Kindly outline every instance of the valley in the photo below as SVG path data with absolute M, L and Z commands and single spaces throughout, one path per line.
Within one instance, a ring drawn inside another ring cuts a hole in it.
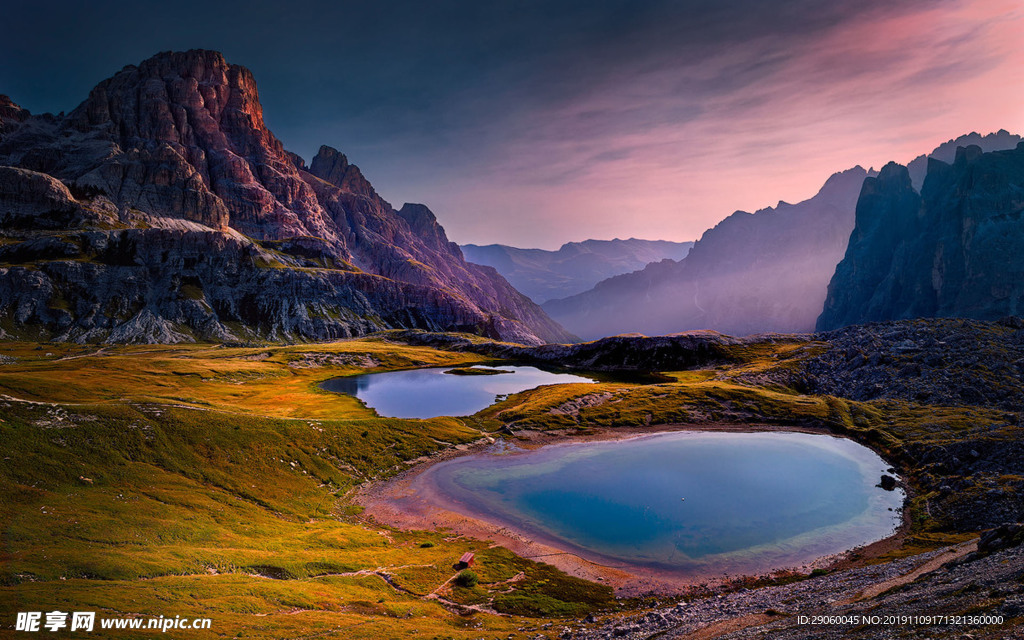
M 587 637 L 608 625 L 629 627 L 622 637 L 648 637 L 656 628 L 631 621 L 637 613 L 672 622 L 655 625 L 658 633 L 689 628 L 692 613 L 721 599 L 742 603 L 701 619 L 701 626 L 744 616 L 771 594 L 773 613 L 756 621 L 804 638 L 795 617 L 820 606 L 822 592 L 898 577 L 943 548 L 976 538 L 982 531 L 1019 518 L 1019 388 L 1009 383 L 1016 374 L 998 364 L 1017 360 L 1021 330 L 1011 325 L 950 320 L 874 325 L 857 333 L 747 339 L 698 333 L 670 338 L 619 338 L 579 345 L 524 347 L 464 335 L 399 332 L 327 344 L 227 346 L 212 345 L 114 346 L 7 343 L 0 372 L 3 399 L 5 560 L 1 600 L 9 610 L 82 603 L 112 615 L 149 615 L 167 612 L 206 617 L 249 638 L 338 632 L 357 639 L 404 635 L 479 638 Z M 650 433 L 678 423 L 711 429 L 756 424 L 772 428 L 797 426 L 852 438 L 894 463 L 909 492 L 905 526 L 895 543 L 871 553 L 855 552 L 806 580 L 790 573 L 695 584 L 670 597 L 615 600 L 609 586 L 575 577 L 476 538 L 442 530 L 399 530 L 367 519 L 352 492 L 394 476 L 435 455 L 457 455 L 475 443 L 495 441 L 526 446 L 537 436 L 586 438 L 604 433 Z M 575 372 L 659 371 L 660 381 L 545 386 L 511 396 L 469 417 L 408 420 L 378 417 L 353 398 L 320 390 L 323 379 L 376 371 L 495 362 L 537 364 L 554 357 Z M 985 369 L 974 351 L 952 351 L 942 370 L 999 393 L 988 397 L 920 397 L 933 384 L 928 368 L 902 386 L 871 387 L 870 378 L 932 357 L 935 343 L 960 341 L 987 345 Z M 994 614 L 1010 611 L 1016 587 L 1009 585 L 997 596 L 981 590 L 934 602 Z M 858 354 L 837 345 L 856 337 L 870 359 L 863 382 L 826 392 Z M 458 571 L 451 566 L 467 551 L 477 554 L 472 587 L 452 582 Z M 1018 565 L 1010 539 L 992 551 L 1004 572 Z M 940 568 L 914 583 L 921 590 L 956 569 Z M 974 627 L 977 637 L 1003 637 L 1005 626 Z M 845 637 L 876 637 L 869 627 Z M 933 638 L 953 629 L 936 626 Z
M 0 100 L 0 637 L 19 637 L 33 612 L 94 611 L 102 621 L 210 620 L 210 626 L 167 633 L 181 638 L 503 640 L 1016 639 L 1024 622 L 1024 232 L 1024 141 L 1005 129 L 945 139 L 949 131 L 996 130 L 993 117 L 934 122 L 920 109 L 938 90 L 883 113 L 914 114 L 914 128 L 856 119 L 853 96 L 881 96 L 969 66 L 922 68 L 849 92 L 789 91 L 809 79 L 844 75 L 835 55 L 875 66 L 889 55 L 859 28 L 877 19 L 886 38 L 931 17 L 879 8 L 868 15 L 772 9 L 746 26 L 710 11 L 593 7 L 546 32 L 529 7 L 404 8 L 410 24 L 349 5 L 327 33 L 303 28 L 285 55 L 245 40 L 268 94 L 266 119 L 254 72 L 209 49 L 167 50 L 144 59 L 121 33 L 106 40 L 129 66 L 85 65 L 49 94 L 35 56 L 19 56 Z M 994 14 L 961 34 L 928 28 L 907 51 L 945 63 L 954 49 L 1008 20 Z M 341 140 L 403 205 L 393 207 L 356 164 L 322 139 Z M 1020 102 L 943 85 L 942 96 L 970 96 L 970 108 Z M 458 38 L 428 43 L 418 33 L 430 22 Z M 266 24 L 284 32 L 302 22 L 297 12 Z M 95 637 L 152 637 L 102 626 Z M 59 92 L 68 110 L 29 111 L 52 103 Z M 91 17 L 81 21 L 98 34 L 110 26 Z M 927 51 L 937 32 L 948 51 Z M 321 39 L 336 47 L 312 60 Z

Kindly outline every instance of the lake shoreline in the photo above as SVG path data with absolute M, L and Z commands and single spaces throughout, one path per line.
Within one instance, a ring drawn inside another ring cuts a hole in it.
M 690 576 L 638 565 L 608 562 L 591 553 L 591 558 L 584 557 L 572 545 L 501 522 L 491 521 L 486 515 L 459 508 L 422 479 L 424 472 L 442 462 L 481 452 L 494 444 L 496 438 L 486 437 L 468 445 L 460 445 L 419 460 L 415 466 L 391 478 L 357 489 L 352 496 L 353 501 L 364 508 L 363 516 L 378 523 L 407 530 L 430 530 L 447 529 L 458 535 L 490 541 L 523 557 L 551 564 L 570 575 L 612 586 L 619 597 L 631 597 L 649 594 L 678 595 L 697 589 L 719 589 L 741 578 L 756 580 L 787 572 L 809 573 L 815 569 L 832 570 L 860 566 L 877 557 L 898 549 L 903 543 L 909 525 L 905 509 L 900 524 L 891 535 L 869 544 L 836 554 L 827 555 L 797 566 L 783 567 L 761 574 L 737 574 Z M 845 437 L 822 428 L 755 424 L 745 425 L 729 424 L 707 425 L 670 424 L 645 427 L 601 428 L 539 432 L 530 430 L 518 432 L 513 436 L 516 447 L 531 449 L 553 444 L 611 441 L 676 432 L 762 433 L 767 432 L 802 433 Z

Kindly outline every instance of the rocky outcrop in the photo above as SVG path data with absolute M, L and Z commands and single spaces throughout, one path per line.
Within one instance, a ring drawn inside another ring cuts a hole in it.
M 413 330 L 393 333 L 389 338 L 415 345 L 424 345 L 451 351 L 466 351 L 491 357 L 515 360 L 586 372 L 601 371 L 620 373 L 641 373 L 680 370 L 714 366 L 738 361 L 737 349 L 741 350 L 744 346 L 777 339 L 788 341 L 807 339 L 799 336 L 761 336 L 754 338 L 736 338 L 710 331 L 698 331 L 653 337 L 638 335 L 615 336 L 586 343 L 530 346 L 511 345 L 452 335 Z
M 25 121 L 31 114 L 12 101 L 9 96 L 0 94 L 0 135 L 4 130 L 5 122 L 15 124 Z
M 769 331 L 794 332 L 810 331 L 824 301 L 827 281 L 843 254 L 853 223 L 854 206 L 867 171 L 858 167 L 833 175 L 813 198 L 795 205 L 786 203 L 752 213 L 736 212 L 705 233 L 682 261 L 667 260 L 649 265 L 640 271 L 611 278 L 576 296 L 547 302 L 542 306 L 552 317 L 581 337 L 591 338 L 633 331 L 656 335 L 694 329 L 711 329 L 737 335 Z
M 985 152 L 1014 149 L 1024 138 L 1002 129 L 996 132 L 984 135 L 974 132 L 950 140 L 938 146 L 929 154 L 922 154 L 907 164 L 908 169 L 914 189 L 920 192 L 927 173 L 929 159 L 936 159 L 948 164 L 954 162 L 956 154 L 958 148 L 974 145 L 979 147 Z
M 903 274 L 892 271 L 893 255 L 915 230 L 922 199 L 913 188 L 908 169 L 895 163 L 888 163 L 881 171 L 878 177 L 865 180 L 856 209 L 856 226 L 850 238 L 845 257 L 838 265 L 828 290 L 828 296 L 816 325 L 820 331 L 851 324 L 847 318 L 855 316 L 865 321 L 892 319 L 890 295 L 902 298 L 902 303 L 909 309 L 917 307 L 918 315 L 931 315 L 927 312 L 933 305 L 929 291 L 919 281 L 909 288 Z M 888 294 L 881 294 L 880 288 L 888 289 Z
M 638 613 L 568 621 L 560 631 L 559 640 L 629 640 L 714 638 L 718 640 L 748 640 L 755 637 L 776 640 L 889 640 L 900 637 L 934 640 L 1003 639 L 1020 637 L 1020 618 L 1024 611 L 1024 587 L 1019 580 L 1024 570 L 1024 548 L 1012 545 L 986 555 L 966 554 L 963 547 L 950 547 L 858 568 L 832 571 L 805 580 L 780 580 L 778 584 L 753 589 L 737 583 L 728 589 L 690 588 L 686 598 L 668 606 L 664 603 Z M 964 631 L 968 624 L 948 624 L 947 620 L 977 622 Z
M 1024 143 L 1013 150 L 985 153 L 977 145 L 959 149 L 951 165 L 932 158 L 920 196 L 913 188 L 908 169 L 894 164 L 887 165 L 877 179 L 866 181 L 857 208 L 856 226 L 845 256 L 837 267 L 829 287 L 828 296 L 817 325 L 821 331 L 867 321 L 927 317 L 960 317 L 990 320 L 1024 313 L 1024 226 Z
M 679 260 L 685 257 L 694 243 L 688 242 L 653 241 L 631 238 L 624 240 L 589 240 L 564 244 L 556 251 L 520 248 L 497 244 L 489 245 L 464 245 L 460 248 L 468 261 L 493 267 L 519 290 L 538 303 L 579 294 L 590 289 L 602 280 L 642 269 L 649 264 L 667 259 Z
M 857 201 L 865 178 L 876 177 L 875 172 L 858 167 L 833 175 L 813 198 L 794 205 L 783 203 L 754 213 L 736 212 L 705 233 L 684 259 L 656 262 L 637 272 L 610 278 L 581 294 L 544 303 L 544 310 L 571 331 L 587 339 L 635 331 L 652 335 L 696 329 L 709 329 L 739 335 L 770 331 L 795 332 L 812 331 L 825 303 L 829 281 L 845 253 L 855 226 Z M 918 191 L 929 161 L 953 162 L 958 145 L 979 144 L 984 151 L 1012 149 L 1022 138 L 1002 130 L 985 136 L 973 133 L 951 140 L 909 163 L 909 182 L 912 190 Z
M 19 249 L 18 262 L 29 265 L 0 268 L 0 305 L 17 328 L 49 328 L 55 339 L 78 341 L 106 340 L 116 342 L 176 342 L 196 340 L 236 340 L 260 338 L 272 340 L 326 340 L 356 336 L 393 327 L 413 326 L 442 330 L 476 331 L 481 320 L 475 306 L 430 287 L 380 278 L 364 272 L 302 267 L 302 261 L 264 249 L 236 234 L 170 229 L 129 229 L 117 231 L 90 231 L 5 245 L 0 259 L 8 259 Z M 493 333 L 514 332 L 515 326 L 495 326 Z
M 72 228 L 91 223 L 96 224 L 103 220 L 116 220 L 116 210 L 111 206 L 104 207 L 99 201 L 96 208 L 86 208 L 75 200 L 66 186 L 60 181 L 46 174 L 18 168 L 0 166 L 0 225 L 4 230 L 21 229 L 59 229 Z
M 803 362 L 795 386 L 805 393 L 840 396 L 859 401 L 898 400 L 941 406 L 987 406 L 1024 415 L 1024 318 L 1007 318 L 996 322 L 983 322 L 960 319 L 933 319 L 864 324 L 847 327 L 815 336 L 830 345 L 829 349 Z
M 266 128 L 253 74 L 209 50 L 159 54 L 100 83 L 83 103 L 67 116 L 31 115 L 5 97 L 0 98 L 0 194 L 0 218 L 7 241 L 21 248 L 5 252 L 7 266 L 0 277 L 0 308 L 7 316 L 6 331 L 16 333 L 23 325 L 64 339 L 169 341 L 246 335 L 280 339 L 325 339 L 398 326 L 467 331 L 529 344 L 572 338 L 493 270 L 467 263 L 426 206 L 411 204 L 396 212 L 342 153 L 324 146 L 308 167 Z M 79 246 L 75 255 L 38 250 L 33 243 L 48 233 L 56 242 Z M 111 251 L 118 246 L 116 265 L 93 257 Z M 188 283 L 188 296 L 175 283 Z M 55 308 L 49 293 L 63 300 Z

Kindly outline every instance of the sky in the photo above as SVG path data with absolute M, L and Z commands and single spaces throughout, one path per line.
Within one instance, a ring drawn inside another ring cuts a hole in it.
M 200 48 L 222 50 L 229 62 L 249 67 L 257 79 L 266 122 L 286 147 L 309 160 L 322 143 L 342 150 L 391 204 L 426 203 L 456 242 L 554 248 L 567 241 L 634 237 L 691 241 L 735 210 L 751 210 L 812 197 L 831 173 L 857 165 L 878 167 L 890 160 L 904 162 L 969 131 L 1024 133 L 1024 3 L 1017 0 L 698 0 L 478 1 L 356 2 L 106 2 L 88 2 L 19 3 L 5 8 L 0 27 L 0 91 L 33 112 L 71 111 L 101 79 L 161 51 Z

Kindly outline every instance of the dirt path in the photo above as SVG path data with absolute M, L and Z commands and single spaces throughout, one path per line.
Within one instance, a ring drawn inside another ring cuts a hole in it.
M 712 640 L 721 636 L 752 627 L 761 626 L 779 618 L 763 614 L 751 614 L 713 623 L 682 636 L 676 636 L 673 640 Z
M 924 562 L 912 570 L 897 576 L 874 583 L 858 591 L 852 596 L 834 604 L 838 606 L 848 605 L 874 598 L 896 587 L 913 582 L 922 576 L 940 568 L 945 564 L 977 549 L 977 538 L 949 548 Z M 713 640 L 722 636 L 765 625 L 780 619 L 779 617 L 760 613 L 753 613 L 717 621 L 700 628 L 678 636 L 669 636 L 676 640 Z
M 873 598 L 891 589 L 914 581 L 921 576 L 937 569 L 946 563 L 977 550 L 978 539 L 974 539 L 960 544 L 927 561 L 909 573 L 878 583 L 864 589 L 851 598 L 844 600 L 839 604 L 849 604 Z

